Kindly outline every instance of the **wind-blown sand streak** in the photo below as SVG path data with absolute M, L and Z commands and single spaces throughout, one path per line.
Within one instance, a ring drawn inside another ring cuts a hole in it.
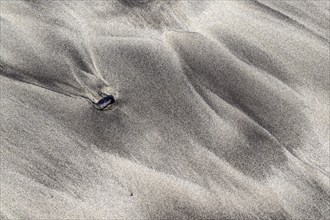
M 325 1 L 192 1 L 129 0 L 107 1 L 1 1 L 1 43 L 0 47 L 1 99 L 1 219 L 262 219 L 326 219 L 330 214 L 329 150 L 329 4 Z M 97 102 L 102 94 L 114 94 L 117 100 L 109 111 L 100 111 L 94 108 L 90 101 Z

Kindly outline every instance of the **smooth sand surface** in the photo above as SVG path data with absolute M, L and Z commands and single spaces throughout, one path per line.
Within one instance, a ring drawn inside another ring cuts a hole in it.
M 0 3 L 1 17 L 0 80 L 1 86 L 1 219 L 327 219 L 330 215 L 329 151 L 329 1 L 263 1 L 259 0 L 221 1 L 114 0 L 110 1 L 2 1 Z M 91 103 L 100 100 L 100 92 L 116 95 L 117 101 L 108 111 L 97 111 Z

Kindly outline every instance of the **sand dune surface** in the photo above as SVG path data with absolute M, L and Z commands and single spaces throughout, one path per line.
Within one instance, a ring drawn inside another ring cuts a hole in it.
M 1 19 L 0 57 L 1 99 L 1 219 L 327 219 L 330 215 L 329 151 L 329 1 L 263 1 L 259 0 L 227 1 L 162 0 L 62 1 L 8 1 L 0 1 Z M 113 94 L 117 100 L 108 111 L 94 109 L 93 104 L 102 98 L 102 94 Z

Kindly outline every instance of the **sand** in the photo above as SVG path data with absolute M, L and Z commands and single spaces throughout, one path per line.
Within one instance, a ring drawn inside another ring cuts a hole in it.
M 215 1 L 134 0 L 92 1 L 8 1 L 0 1 L 1 19 L 0 71 L 1 95 L 1 194 L 0 219 L 326 219 L 330 216 L 329 149 L 329 14 L 330 6 L 328 1 L 263 1 L 259 0 Z M 99 111 L 91 104 L 101 99 L 100 93 L 115 95 L 116 101 L 108 111 Z

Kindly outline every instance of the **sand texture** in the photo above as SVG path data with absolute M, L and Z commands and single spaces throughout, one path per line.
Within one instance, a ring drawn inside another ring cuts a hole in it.
M 254 0 L 203 1 L 193 0 L 71 0 L 25 0 L 0 0 L 0 16 L 1 153 L 0 176 L 1 192 L 0 219 L 234 219 L 330 219 L 329 147 L 329 42 L 330 38 L 329 19 L 330 2 L 326 1 Z M 101 93 L 114 95 L 117 101 L 106 111 L 97 110 L 93 104 L 102 98 Z

